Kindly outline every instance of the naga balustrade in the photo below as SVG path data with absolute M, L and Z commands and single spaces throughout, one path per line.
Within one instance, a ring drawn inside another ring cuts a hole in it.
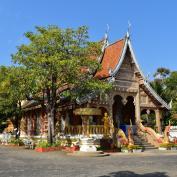
M 162 139 L 152 128 L 148 127 L 144 127 L 144 126 L 140 121 L 138 124 L 138 131 L 137 133 L 144 137 L 148 142 L 157 147 L 161 146 L 160 145 L 163 141 Z
M 111 131 L 107 128 L 103 128 L 105 127 L 102 125 L 90 125 L 86 127 L 88 133 L 91 134 L 108 134 L 108 132 Z M 79 135 L 82 134 L 83 130 L 83 126 L 79 125 L 77 126 L 66 126 L 65 129 L 65 134 L 75 135 Z

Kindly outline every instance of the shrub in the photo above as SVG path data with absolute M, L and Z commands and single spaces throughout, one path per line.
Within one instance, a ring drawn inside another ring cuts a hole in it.
M 170 143 L 164 143 L 160 144 L 160 147 L 167 148 L 175 147 L 174 146 L 174 144 Z
M 128 149 L 130 150 L 137 149 L 142 149 L 142 146 L 136 145 L 128 145 Z
M 43 148 L 52 147 L 56 147 L 61 146 L 61 140 L 57 140 L 55 143 L 51 144 L 46 141 L 42 140 L 44 141 L 39 141 L 36 147 L 38 148 L 39 147 Z
M 19 145 L 19 146 L 24 145 L 23 141 L 20 139 L 11 139 L 10 142 L 10 144 Z
M 128 150 L 128 148 L 129 150 L 128 145 L 122 145 L 121 148 L 122 149 Z
M 39 141 L 36 147 L 45 148 L 52 146 L 50 145 L 52 144 L 50 144 L 46 141 Z

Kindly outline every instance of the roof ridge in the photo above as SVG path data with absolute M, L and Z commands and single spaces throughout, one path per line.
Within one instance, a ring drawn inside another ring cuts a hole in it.
M 121 42 L 119 41 L 125 40 L 125 38 L 121 38 L 123 39 L 120 39 L 116 41 L 111 43 L 107 46 L 106 47 L 106 48 L 110 46 L 115 44 L 116 43 Z

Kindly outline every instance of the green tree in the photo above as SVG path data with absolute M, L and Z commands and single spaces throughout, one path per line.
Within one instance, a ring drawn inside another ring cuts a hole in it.
M 25 74 L 28 72 L 22 67 L 9 67 L 1 66 L 0 69 L 0 113 L 4 116 L 2 117 L 10 118 L 14 126 L 15 129 L 16 127 L 18 131 L 20 127 L 20 121 L 22 117 L 22 101 L 26 99 L 26 95 L 28 94 L 28 89 L 26 86 L 28 81 L 25 80 Z
M 92 42 L 88 42 L 88 29 L 84 26 L 79 28 L 75 30 L 70 28 L 65 29 L 61 29 L 56 26 L 49 26 L 47 27 L 36 27 L 37 32 L 28 32 L 24 35 L 28 38 L 29 42 L 27 45 L 23 45 L 19 46 L 16 54 L 12 55 L 13 61 L 25 67 L 30 70 L 31 76 L 27 78 L 31 81 L 32 85 L 29 85 L 31 92 L 32 98 L 36 100 L 41 101 L 42 94 L 44 99 L 43 102 L 46 109 L 48 120 L 48 142 L 51 143 L 54 141 L 54 122 L 56 107 L 60 102 L 61 96 L 65 90 L 68 90 L 69 95 L 73 97 L 80 96 L 95 90 L 100 91 L 110 88 L 108 87 L 110 86 L 103 81 L 101 81 L 94 77 L 95 71 L 100 68 L 100 66 L 96 59 L 101 53 L 100 43 Z
M 172 111 L 173 113 L 177 113 L 177 71 L 173 71 L 173 73 L 172 71 L 170 75 L 165 81 L 166 88 L 165 90 L 165 94 L 169 97 L 172 102 Z
M 154 75 L 154 81 L 151 82 L 152 87 L 153 87 L 158 94 L 167 102 L 170 102 L 171 106 L 172 109 L 170 110 L 169 114 L 165 117 L 164 121 L 164 125 L 169 125 L 169 119 L 172 125 L 177 125 L 177 119 L 176 121 L 173 117 L 173 115 L 177 113 L 177 71 L 171 71 L 170 73 L 170 70 L 165 68 L 158 68 L 155 74 Z
M 156 79 L 160 79 L 163 80 L 169 76 L 170 72 L 170 70 L 166 68 L 162 67 L 158 68 L 154 75 L 154 76 Z
M 7 126 L 7 121 L 6 123 L 7 119 L 7 118 L 5 114 L 0 113 L 0 133 L 4 132 L 3 131 Z
M 170 70 L 166 68 L 162 67 L 161 67 L 159 68 L 158 68 L 154 75 L 154 79 L 151 83 L 151 85 L 153 88 L 158 94 L 160 96 L 166 101 L 168 102 L 170 101 L 170 97 L 167 96 L 165 90 L 166 90 L 166 86 L 165 81 L 169 76 L 170 74 Z

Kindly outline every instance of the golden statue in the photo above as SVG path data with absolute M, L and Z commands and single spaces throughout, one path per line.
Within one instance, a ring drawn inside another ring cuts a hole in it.
M 113 125 L 112 124 L 109 117 L 107 112 L 105 112 L 104 115 L 103 119 L 104 125 L 104 132 L 106 135 L 110 135 L 111 132 L 110 131 Z

